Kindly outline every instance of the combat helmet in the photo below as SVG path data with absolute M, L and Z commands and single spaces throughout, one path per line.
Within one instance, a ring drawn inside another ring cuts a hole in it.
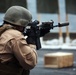
M 5 21 L 12 24 L 25 27 L 32 19 L 32 16 L 30 12 L 25 8 L 21 6 L 11 6 L 6 12 L 4 17 L 4 21 Z

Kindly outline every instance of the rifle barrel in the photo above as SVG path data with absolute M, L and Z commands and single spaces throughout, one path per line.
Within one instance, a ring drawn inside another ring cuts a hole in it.
M 68 26 L 69 24 L 69 22 L 65 22 L 67 23 L 58 23 L 59 27 Z
M 68 26 L 69 24 L 69 22 L 65 22 L 67 23 L 58 23 L 58 25 L 54 25 L 53 27 L 59 27 Z

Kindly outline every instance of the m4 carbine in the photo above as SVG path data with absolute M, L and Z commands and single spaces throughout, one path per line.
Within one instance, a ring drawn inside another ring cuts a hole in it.
M 37 50 L 39 50 L 41 48 L 40 37 L 42 37 L 51 31 L 49 30 L 52 29 L 55 27 L 59 27 L 68 26 L 69 24 L 69 22 L 63 23 L 59 23 L 56 25 L 54 25 L 54 21 L 51 20 L 50 22 L 42 22 L 40 25 L 39 22 L 40 21 L 36 20 L 28 24 L 26 28 L 26 33 L 25 31 L 24 35 L 31 36 L 31 37 L 34 36 L 35 37 L 35 41 Z M 32 36 L 29 34 L 30 32 L 32 35 Z M 31 32 L 32 31 L 34 32 Z M 34 34 L 33 35 L 33 33 L 34 33 Z

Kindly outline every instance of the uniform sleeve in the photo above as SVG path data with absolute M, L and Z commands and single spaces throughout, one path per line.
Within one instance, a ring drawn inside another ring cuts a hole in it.
M 34 45 L 30 45 L 32 44 L 28 45 L 25 39 L 23 38 L 19 39 L 17 39 L 11 40 L 12 44 L 13 48 L 12 46 L 13 49 L 12 50 L 15 56 L 19 62 L 22 67 L 26 70 L 28 70 L 29 68 L 29 70 L 35 67 L 37 63 L 37 57 L 36 46 Z

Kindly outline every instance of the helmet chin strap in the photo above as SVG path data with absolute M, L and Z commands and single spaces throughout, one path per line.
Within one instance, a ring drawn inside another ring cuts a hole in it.
M 14 28 L 15 26 L 15 29 L 23 33 L 25 29 L 25 27 L 20 26 L 16 26 L 15 24 Z

